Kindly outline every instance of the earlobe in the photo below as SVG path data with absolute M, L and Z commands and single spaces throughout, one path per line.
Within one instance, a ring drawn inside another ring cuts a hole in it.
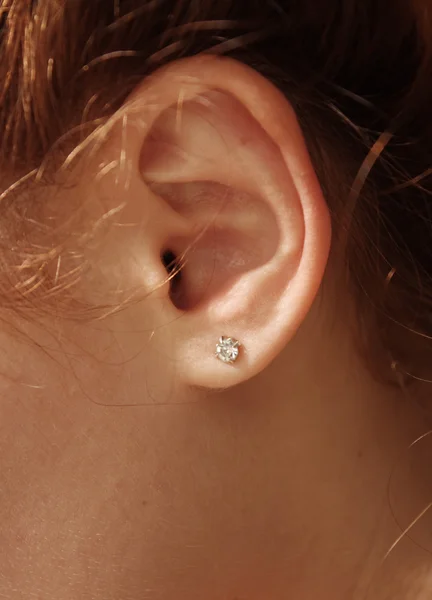
M 253 376 L 268 365 L 288 342 L 308 312 L 322 280 L 330 243 L 329 216 L 295 115 L 288 101 L 266 80 L 249 68 L 228 59 L 205 57 L 182 61 L 162 70 L 135 92 L 127 108 L 130 149 L 141 185 L 150 191 L 153 202 L 169 210 L 177 218 L 165 221 L 164 247 L 156 248 L 152 263 L 160 265 L 161 256 L 171 255 L 171 264 L 181 266 L 171 284 L 169 310 L 164 303 L 164 320 L 171 323 L 171 354 L 179 366 L 178 373 L 184 384 L 212 388 L 234 385 Z

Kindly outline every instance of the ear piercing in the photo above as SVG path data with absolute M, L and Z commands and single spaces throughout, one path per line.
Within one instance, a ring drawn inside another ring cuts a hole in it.
M 235 339 L 230 337 L 226 337 L 222 336 L 216 346 L 216 352 L 215 356 L 220 360 L 225 363 L 230 364 L 234 363 L 237 359 L 239 355 L 239 347 L 241 346 L 240 342 Z

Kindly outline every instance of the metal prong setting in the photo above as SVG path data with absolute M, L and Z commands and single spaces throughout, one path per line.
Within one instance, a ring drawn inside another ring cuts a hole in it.
M 227 364 L 232 364 L 238 359 L 239 355 L 239 349 L 241 345 L 239 341 L 234 338 L 230 337 L 221 336 L 216 346 L 216 357 L 223 362 Z

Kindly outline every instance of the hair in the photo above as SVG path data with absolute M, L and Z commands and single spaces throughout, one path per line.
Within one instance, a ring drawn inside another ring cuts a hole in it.
M 432 118 L 432 2 L 423 0 L 172 0 L 0 0 L 0 170 L 2 177 L 0 236 L 0 307 L 24 312 L 66 292 L 77 273 L 59 283 L 48 276 L 48 267 L 66 250 L 55 231 L 40 219 L 46 191 L 76 157 L 88 136 L 100 131 L 136 85 L 157 68 L 176 59 L 205 52 L 231 56 L 251 66 L 273 82 L 294 106 L 332 216 L 335 234 L 333 253 L 344 264 L 348 283 L 354 290 L 362 319 L 374 325 L 366 329 L 394 360 L 422 367 L 432 329 Z M 422 353 L 415 352 L 414 340 L 407 346 L 405 332 L 422 340 Z M 32 243 L 36 229 L 44 243 Z

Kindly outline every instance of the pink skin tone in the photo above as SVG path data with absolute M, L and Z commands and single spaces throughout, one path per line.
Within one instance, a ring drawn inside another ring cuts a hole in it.
M 356 344 L 354 300 L 341 284 L 337 262 L 328 260 L 331 238 L 330 218 L 294 112 L 286 99 L 260 75 L 234 61 L 206 57 L 174 63 L 140 86 L 113 121 L 104 141 L 73 174 L 73 186 L 61 186 L 46 207 L 47 218 L 62 220 L 85 199 L 78 228 L 84 231 L 108 215 L 89 243 L 79 247 L 87 268 L 69 294 L 89 306 L 125 304 L 123 309 L 102 319 L 81 323 L 53 315 L 21 326 L 36 343 L 2 332 L 2 371 L 12 375 L 2 381 L 0 412 L 1 491 L 0 598 L 127 600 L 362 600 L 424 600 L 429 596 L 428 553 L 422 550 L 428 515 L 382 560 L 401 532 L 391 514 L 388 501 L 389 476 L 399 524 L 406 528 L 428 501 L 425 479 L 428 454 L 417 451 L 414 463 L 406 449 L 428 428 L 414 403 L 407 402 L 398 388 L 373 377 Z M 232 335 L 243 344 L 235 365 L 225 365 L 214 357 L 219 336 Z M 161 256 L 168 249 L 186 260 L 172 296 Z M 60 267 L 66 271 L 74 262 L 67 255 Z

